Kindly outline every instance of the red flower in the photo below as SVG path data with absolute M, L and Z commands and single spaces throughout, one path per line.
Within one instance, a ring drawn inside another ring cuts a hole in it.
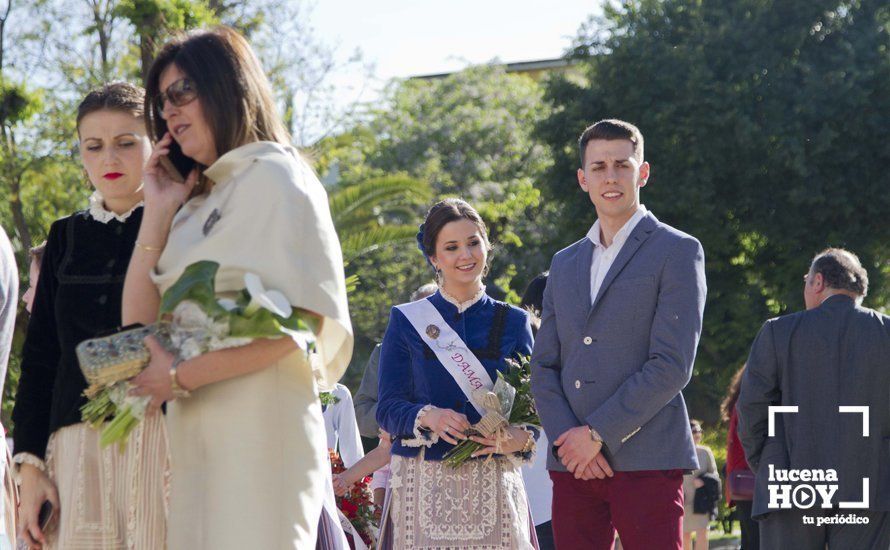
M 379 524 L 380 511 L 373 503 L 372 494 L 370 488 L 371 476 L 367 476 L 353 485 L 345 495 L 336 499 L 336 505 L 352 524 L 365 543 L 370 545 L 373 541 L 370 535 L 370 526 Z M 333 450 L 329 450 L 329 457 L 333 474 L 341 473 L 346 470 L 338 453 Z
M 340 504 L 340 508 L 343 513 L 350 519 L 355 518 L 358 511 L 358 506 L 350 501 L 344 499 Z

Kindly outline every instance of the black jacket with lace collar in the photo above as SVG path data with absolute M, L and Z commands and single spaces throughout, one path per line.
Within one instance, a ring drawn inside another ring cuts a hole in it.
M 50 228 L 22 355 L 21 376 L 12 417 L 14 422 L 14 450 L 16 454 L 24 452 L 43 458 L 50 434 L 58 429 L 81 421 L 80 407 L 86 402 L 82 394 L 87 384 L 80 370 L 75 353 L 76 345 L 86 339 L 113 332 L 121 323 L 121 302 L 124 279 L 142 217 L 142 208 L 137 208 L 123 221 L 113 219 L 98 221 L 85 210 L 55 221 Z

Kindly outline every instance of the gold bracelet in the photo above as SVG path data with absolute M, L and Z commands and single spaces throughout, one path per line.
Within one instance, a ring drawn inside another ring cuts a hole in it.
M 135 243 L 135 246 L 149 252 L 159 252 L 163 250 L 163 247 L 156 247 L 143 244 L 137 240 Z
M 528 434 L 528 438 L 524 446 L 519 453 L 524 454 L 531 452 L 534 447 L 536 443 L 533 433 L 529 429 L 521 428 Z
M 191 392 L 180 385 L 177 376 L 178 368 L 183 360 L 176 358 L 172 364 L 169 372 L 171 381 L 171 388 L 174 398 L 190 398 Z

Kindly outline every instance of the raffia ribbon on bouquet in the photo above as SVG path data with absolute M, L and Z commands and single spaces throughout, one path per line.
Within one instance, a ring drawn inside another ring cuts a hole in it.
M 491 391 L 480 389 L 473 392 L 473 398 L 476 403 L 482 407 L 485 412 L 481 420 L 471 427 L 487 438 L 494 438 L 496 443 L 495 447 L 498 453 L 503 442 L 507 441 L 513 437 L 506 429 L 509 425 L 508 419 L 502 414 L 503 406 L 497 394 Z M 490 460 L 493 455 L 489 454 L 486 461 Z

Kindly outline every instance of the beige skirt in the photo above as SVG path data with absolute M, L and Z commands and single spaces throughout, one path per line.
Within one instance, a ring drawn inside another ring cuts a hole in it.
M 51 436 L 47 449 L 47 464 L 50 476 L 58 488 L 60 503 L 57 526 L 48 537 L 49 548 L 53 550 L 160 550 L 165 548 L 169 464 L 166 429 L 162 415 L 154 414 L 149 416 L 132 431 L 123 450 L 116 444 L 102 449 L 99 443 L 100 432 L 82 423 L 61 428 Z
M 424 460 L 422 452 L 418 457 L 409 458 L 393 455 L 390 464 L 392 474 L 384 518 L 385 526 L 380 549 L 417 549 L 525 550 L 536 548 L 520 466 L 503 457 L 486 460 L 471 460 L 455 470 L 439 461 Z
M 205 386 L 193 392 L 190 398 L 172 401 L 168 409 L 167 421 L 170 435 L 172 474 L 168 544 L 169 550 L 309 550 L 315 547 L 326 483 L 330 483 L 330 464 L 327 457 L 324 423 L 311 368 L 301 352 L 296 352 L 259 371 Z

